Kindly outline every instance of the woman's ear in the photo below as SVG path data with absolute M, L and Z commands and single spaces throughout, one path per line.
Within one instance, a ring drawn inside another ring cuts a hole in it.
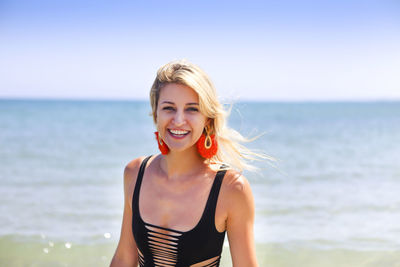
M 158 104 L 156 108 L 154 111 L 155 112 L 152 112 L 154 122 L 156 123 L 154 124 L 157 124 L 157 120 L 158 116 L 157 118 L 158 108 Z
M 213 119 L 212 118 L 208 118 L 206 121 L 205 127 L 207 127 L 209 131 L 210 129 L 211 131 L 209 132 L 214 132 L 213 121 Z

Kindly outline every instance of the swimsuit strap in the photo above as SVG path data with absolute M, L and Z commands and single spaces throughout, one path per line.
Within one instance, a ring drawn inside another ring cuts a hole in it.
M 139 193 L 143 177 L 146 166 L 148 161 L 152 156 L 147 156 L 142 162 L 138 173 L 134 191 L 134 194 L 132 200 L 132 207 L 133 207 L 138 210 L 138 203 Z
M 218 198 L 223 179 L 227 170 L 223 170 L 219 170 L 216 175 L 209 196 L 209 198 L 206 205 L 206 209 L 205 213 L 207 213 L 205 217 L 206 220 L 209 220 L 212 225 L 215 225 L 214 220 L 215 222 L 215 214 Z

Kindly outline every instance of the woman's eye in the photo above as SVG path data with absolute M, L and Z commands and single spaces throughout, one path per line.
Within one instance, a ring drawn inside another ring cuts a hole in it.
M 187 110 L 189 111 L 196 112 L 199 110 L 196 108 L 188 108 Z
M 174 108 L 170 106 L 165 106 L 167 107 L 163 107 L 163 110 L 174 110 Z

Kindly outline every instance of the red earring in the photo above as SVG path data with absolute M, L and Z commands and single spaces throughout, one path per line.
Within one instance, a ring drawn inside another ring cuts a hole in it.
M 159 133 L 157 132 L 155 132 L 156 138 L 158 145 L 159 150 L 160 150 L 162 155 L 164 155 L 168 154 L 169 150 L 168 146 L 163 142 L 162 138 L 159 137 Z
M 214 134 L 210 135 L 209 134 L 209 130 L 205 127 L 206 133 L 206 134 L 203 133 L 199 139 L 196 145 L 199 153 L 203 158 L 209 159 L 216 155 L 216 154 L 218 150 L 218 145 Z

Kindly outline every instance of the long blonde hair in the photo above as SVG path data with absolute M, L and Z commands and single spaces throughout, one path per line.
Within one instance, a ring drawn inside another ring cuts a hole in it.
M 170 62 L 159 68 L 157 75 L 150 91 L 150 99 L 154 123 L 157 123 L 157 116 L 156 118 L 159 97 L 161 89 L 168 83 L 175 83 L 187 86 L 194 90 L 199 95 L 199 109 L 206 117 L 210 118 L 209 129 L 210 134 L 215 134 L 218 145 L 218 151 L 216 155 L 208 161 L 211 163 L 223 163 L 228 165 L 228 167 L 241 172 L 245 169 L 254 171 L 255 167 L 248 163 L 249 161 L 262 158 L 266 159 L 270 157 L 262 153 L 255 153 L 240 143 L 252 141 L 244 137 L 238 132 L 226 126 L 226 119 L 229 113 L 224 110 L 222 105 L 218 100 L 216 91 L 211 81 L 206 73 L 197 66 L 184 60 L 180 60 Z

